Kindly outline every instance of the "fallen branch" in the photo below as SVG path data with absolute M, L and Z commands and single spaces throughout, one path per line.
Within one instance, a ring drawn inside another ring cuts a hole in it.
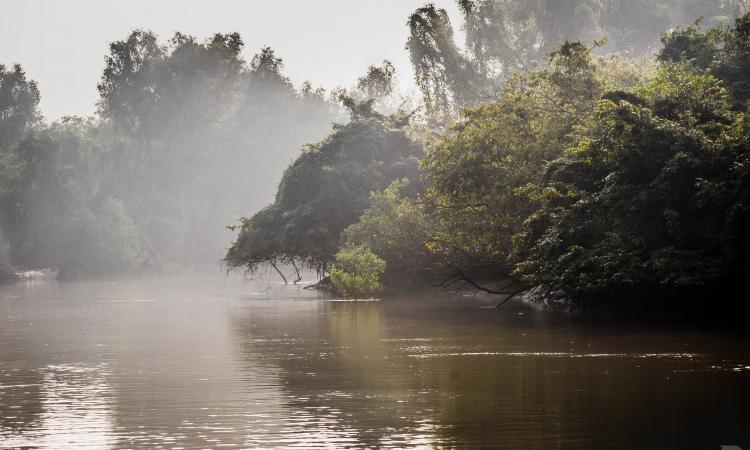
M 295 263 L 294 259 L 292 259 L 291 262 L 292 265 L 295 270 L 297 277 L 293 283 L 294 284 L 296 285 L 298 282 L 302 280 L 302 277 L 298 268 Z
M 514 291 L 506 292 L 508 291 L 501 291 L 488 288 L 480 285 L 473 280 L 465 274 L 460 270 L 455 271 L 465 282 L 473 287 L 478 290 L 483 292 L 495 295 L 506 295 L 506 298 L 496 305 L 495 308 L 499 308 L 506 303 L 518 295 L 526 290 L 526 287 L 522 287 Z
M 498 309 L 504 304 L 519 294 L 527 290 L 526 289 L 525 287 L 517 290 L 511 293 L 509 293 L 507 297 L 495 306 L 496 309 Z
M 285 284 L 288 284 L 288 282 L 286 278 L 283 274 L 278 268 L 275 263 L 276 262 L 271 261 L 270 264 L 282 278 Z

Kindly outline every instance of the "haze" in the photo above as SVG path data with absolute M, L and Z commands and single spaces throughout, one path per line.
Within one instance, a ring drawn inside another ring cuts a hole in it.
M 101 75 L 109 43 L 126 37 L 131 30 L 139 28 L 152 30 L 164 41 L 178 31 L 194 35 L 200 39 L 218 32 L 239 32 L 245 41 L 244 56 L 248 59 L 262 47 L 270 45 L 285 62 L 285 73 L 296 86 L 307 80 L 326 88 L 351 85 L 369 65 L 378 63 L 385 58 L 391 59 L 405 88 L 413 85 L 408 55 L 404 48 L 408 32 L 405 22 L 411 12 L 424 3 L 420 0 L 388 0 L 373 2 L 334 0 L 263 2 L 258 0 L 219 0 L 208 3 L 194 0 L 107 2 L 88 0 L 61 2 L 50 0 L 1 0 L 3 12 L 0 16 L 0 53 L 3 63 L 21 63 L 30 77 L 39 83 L 42 96 L 40 107 L 47 120 L 55 120 L 66 115 L 89 115 L 94 113 L 97 96 L 96 85 Z M 436 5 L 447 9 L 453 17 L 458 17 L 455 1 L 441 0 Z
M 750 0 L 149 0 L 0 0 L 0 449 L 243 448 L 483 448 L 585 450 L 750 448 L 750 304 L 743 295 L 750 277 Z

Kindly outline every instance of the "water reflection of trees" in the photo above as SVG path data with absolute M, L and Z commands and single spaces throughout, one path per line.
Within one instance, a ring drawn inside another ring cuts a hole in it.
M 385 324 L 380 305 L 374 302 L 304 302 L 309 308 L 284 310 L 265 314 L 249 311 L 244 315 L 233 315 L 233 329 L 240 351 L 248 355 L 262 354 L 273 357 L 280 370 L 281 383 L 286 393 L 286 404 L 295 422 L 308 431 L 311 436 L 327 436 L 321 432 L 334 431 L 337 437 L 345 436 L 349 443 L 380 445 L 394 434 L 407 433 L 417 427 L 414 420 L 417 416 L 408 403 L 402 403 L 407 397 L 408 382 L 397 375 L 391 366 L 395 361 L 389 358 L 384 341 Z M 255 358 L 243 358 L 241 352 L 240 359 L 248 365 L 254 364 Z
M 334 437 L 354 446 L 393 446 L 476 447 L 528 449 L 545 448 L 616 448 L 671 447 L 675 432 L 690 436 L 689 441 L 710 444 L 718 439 L 740 440 L 747 435 L 740 424 L 746 417 L 739 399 L 748 397 L 750 387 L 715 372 L 694 372 L 697 362 L 677 357 L 643 357 L 632 348 L 651 349 L 671 346 L 673 337 L 644 334 L 629 342 L 581 327 L 544 325 L 531 318 L 504 323 L 478 320 L 471 324 L 449 315 L 397 312 L 387 303 L 327 303 L 305 302 L 306 306 L 289 311 L 279 305 L 273 312 L 250 309 L 232 318 L 233 333 L 241 361 L 243 352 L 271 360 L 276 364 L 290 419 L 313 440 Z M 619 355 L 592 354 L 591 347 L 623 354 Z

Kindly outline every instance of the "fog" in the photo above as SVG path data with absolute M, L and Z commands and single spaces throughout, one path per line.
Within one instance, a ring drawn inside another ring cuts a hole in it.
M 750 0 L 391 0 L 207 1 L 0 0 L 0 448 L 444 448 L 750 448 L 750 340 L 747 335 L 748 303 L 743 295 L 750 266 Z
M 702 18 L 707 25 L 729 23 L 743 7 L 741 2 L 665 0 L 634 9 L 619 1 L 526 2 L 505 0 L 443 1 L 425 5 L 418 1 L 358 2 L 342 1 L 296 2 L 135 2 L 108 4 L 97 1 L 3 1 L 0 19 L 1 109 L 0 124 L 0 273 L 47 268 L 65 277 L 129 272 L 217 268 L 238 229 L 230 228 L 251 216 L 273 201 L 286 167 L 306 149 L 333 134 L 352 117 L 383 120 L 381 131 L 396 125 L 412 149 L 457 121 L 461 110 L 494 99 L 512 75 L 545 66 L 545 56 L 566 40 L 579 39 L 599 53 L 616 53 L 625 59 L 654 55 L 661 32 Z M 339 243 L 325 214 L 349 218 L 338 225 L 345 228 L 362 211 L 313 211 L 301 204 L 299 223 L 328 223 L 320 230 L 328 242 Z M 355 133 L 345 147 L 367 148 L 368 135 Z M 277 228 L 291 227 L 292 215 L 281 208 Z M 380 116 L 399 111 L 409 114 L 409 123 Z M 272 261 L 280 251 L 278 238 L 268 239 Z M 357 192 L 383 188 L 390 180 L 384 179 Z M 304 246 L 296 244 L 286 259 L 293 261 Z M 401 163 L 396 161 L 373 161 L 373 168 Z M 312 174 L 299 185 L 314 186 L 317 179 Z M 321 254 L 321 268 L 336 251 Z M 368 100 L 377 101 L 369 114 Z M 605 36 L 609 44 L 593 43 Z M 363 208 L 367 197 L 354 202 Z
M 134 28 L 149 29 L 165 40 L 178 31 L 203 39 L 218 32 L 239 32 L 247 44 L 242 53 L 247 59 L 264 46 L 271 46 L 285 62 L 285 73 L 296 86 L 309 79 L 328 89 L 350 85 L 367 66 L 389 58 L 407 83 L 412 85 L 409 58 L 404 46 L 408 33 L 405 23 L 409 14 L 424 3 L 420 0 L 384 0 L 375 2 L 335 0 L 261 2 L 257 0 L 178 1 L 174 0 L 113 2 L 93 0 L 2 0 L 0 19 L 0 64 L 21 63 L 32 79 L 38 81 L 42 89 L 41 110 L 49 120 L 56 120 L 65 115 L 89 115 L 95 113 L 96 87 L 110 42 L 124 38 Z M 457 4 L 449 0 L 439 0 L 434 3 L 449 10 L 453 17 L 459 17 Z

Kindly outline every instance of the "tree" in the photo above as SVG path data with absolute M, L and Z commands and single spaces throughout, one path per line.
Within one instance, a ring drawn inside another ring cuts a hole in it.
M 20 65 L 14 65 L 10 70 L 0 63 L 0 152 L 8 152 L 23 137 L 28 127 L 40 119 L 38 108 L 40 96 L 36 82 L 27 79 L 24 71 Z
M 380 67 L 372 65 L 368 67 L 366 74 L 358 79 L 357 84 L 358 90 L 362 92 L 366 98 L 380 99 L 392 93 L 394 89 L 395 68 L 391 62 L 385 59 Z
M 383 288 L 378 279 L 386 267 L 386 263 L 375 254 L 365 247 L 346 247 L 336 253 L 334 262 L 331 267 L 331 281 L 334 292 L 343 298 L 364 299 L 376 294 Z
M 146 241 L 146 245 L 156 266 L 173 265 L 188 267 L 203 266 L 215 263 L 230 237 L 223 227 L 248 211 L 256 211 L 271 198 L 280 173 L 297 148 L 305 142 L 322 137 L 332 121 L 339 116 L 337 109 L 310 86 L 298 92 L 282 73 L 283 63 L 269 47 L 264 48 L 247 63 L 240 55 L 244 43 L 238 33 L 216 34 L 202 42 L 178 32 L 163 46 L 152 32 L 135 31 L 125 40 L 112 43 L 99 87 L 100 95 L 99 112 L 111 127 L 114 171 L 106 189 L 121 201 Z
M 641 301 L 681 301 L 681 309 L 690 309 L 690 303 L 707 290 L 735 284 L 747 276 L 749 249 L 746 233 L 738 231 L 749 221 L 747 160 L 749 153 L 746 115 L 732 112 L 729 94 L 719 80 L 708 74 L 696 74 L 683 66 L 663 67 L 657 76 L 634 94 L 612 93 L 605 95 L 577 132 L 573 143 L 561 157 L 550 165 L 543 184 L 535 191 L 539 207 L 529 218 L 516 238 L 520 260 L 516 270 L 529 284 L 541 284 L 583 308 L 600 307 L 609 303 L 632 305 Z
M 434 213 L 446 230 L 439 248 L 454 255 L 450 258 L 465 270 L 489 271 L 498 275 L 508 275 L 512 270 L 509 260 L 512 250 L 512 238 L 530 212 L 529 205 L 519 191 L 529 184 L 540 182 L 545 164 L 560 155 L 570 133 L 586 113 L 591 110 L 602 90 L 602 84 L 589 49 L 579 43 L 565 43 L 548 58 L 549 68 L 513 78 L 506 85 L 498 101 L 465 111 L 463 120 L 433 146 L 424 161 L 428 186 L 427 197 L 434 206 Z
M 664 46 L 658 54 L 658 60 L 674 64 L 690 64 L 695 71 L 708 71 L 718 78 L 722 80 L 732 95 L 735 108 L 742 110 L 750 98 L 750 11 L 737 19 L 733 27 L 719 26 L 702 31 L 697 23 L 687 27 L 677 29 L 663 36 L 662 41 Z
M 382 278 L 387 284 L 402 286 L 430 282 L 443 276 L 446 272 L 445 267 L 448 262 L 442 253 L 435 252 L 436 242 L 442 231 L 429 212 L 422 196 L 423 186 L 404 178 L 393 182 L 383 190 L 370 193 L 370 206 L 362 213 L 357 222 L 346 228 L 342 234 L 342 239 L 344 247 L 366 247 L 386 262 L 386 270 Z
M 428 116 L 436 117 L 439 122 L 449 120 L 453 111 L 475 104 L 480 101 L 487 83 L 476 64 L 458 48 L 454 40 L 454 32 L 447 13 L 444 9 L 436 9 L 431 3 L 426 6 L 418 9 L 410 16 L 408 23 L 410 34 L 406 46 L 409 51 L 416 83 L 422 92 Z
M 464 48 L 460 48 L 455 41 L 453 29 L 446 11 L 431 4 L 416 10 L 409 19 L 410 36 L 407 42 L 417 83 L 423 95 L 428 115 L 438 124 L 449 122 L 464 108 L 495 100 L 504 83 L 517 74 L 543 67 L 545 56 L 565 41 L 595 42 L 606 38 L 609 50 L 633 56 L 647 55 L 657 48 L 660 30 L 683 26 L 703 17 L 712 24 L 726 23 L 736 17 L 746 6 L 742 1 L 650 0 L 625 1 L 619 0 L 544 0 L 526 1 L 504 0 L 456 0 L 461 11 L 466 39 Z
M 109 196 L 102 188 L 107 177 L 106 152 L 98 135 L 101 131 L 99 125 L 90 120 L 69 117 L 52 125 L 29 129 L 12 153 L 16 164 L 13 169 L 15 176 L 2 197 L 4 216 L 3 226 L 10 243 L 10 258 L 16 266 L 33 268 L 46 267 L 58 268 L 60 276 L 81 275 L 106 275 L 123 272 L 133 272 L 143 268 L 146 263 L 141 237 L 120 201 Z
M 397 127 L 387 118 L 375 113 L 368 107 L 369 103 L 361 103 L 350 101 L 352 121 L 344 126 L 339 126 L 321 143 L 309 146 L 285 171 L 273 204 L 251 217 L 242 220 L 238 237 L 229 250 L 225 260 L 230 267 L 243 267 L 251 272 L 267 263 L 296 262 L 324 273 L 337 252 L 340 242 L 339 234 L 355 221 L 369 204 L 369 192 L 385 188 L 393 180 L 417 173 L 418 159 L 422 154 L 422 147 L 407 136 L 403 129 Z
M 5 281 L 14 278 L 14 270 L 12 265 L 10 261 L 10 250 L 9 245 L 2 234 L 0 234 L 0 281 Z

